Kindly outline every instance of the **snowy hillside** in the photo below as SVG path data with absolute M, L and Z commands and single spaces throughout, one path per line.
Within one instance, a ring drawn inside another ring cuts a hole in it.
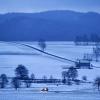
M 22 44 L 21 46 L 22 42 L 13 43 L 7 42 L 0 42 L 0 74 L 5 73 L 10 77 L 14 76 L 14 71 L 16 67 L 20 64 L 21 64 L 25 65 L 28 69 L 30 73 L 34 73 L 37 78 L 42 78 L 42 76 L 46 75 L 49 79 L 50 75 L 53 75 L 54 78 L 61 78 L 61 72 L 65 69 L 62 69 L 62 66 L 70 65 L 74 65 L 74 63 L 58 59 L 44 54 L 38 51 L 34 50 L 33 49 L 23 45 Z M 92 53 L 92 50 L 93 46 L 75 46 L 73 42 L 47 42 L 47 46 L 46 51 L 47 52 L 63 57 L 67 58 L 68 59 L 76 61 L 76 59 L 82 59 L 84 53 Z M 96 68 L 92 69 L 82 69 L 78 70 L 79 74 L 79 77 L 81 80 L 82 76 L 87 76 L 87 78 L 89 81 L 93 81 L 97 76 L 100 76 L 100 69 Z M 34 47 L 39 48 L 36 42 L 23 42 L 23 44 L 26 44 Z M 100 62 L 92 62 L 93 65 L 100 66 Z

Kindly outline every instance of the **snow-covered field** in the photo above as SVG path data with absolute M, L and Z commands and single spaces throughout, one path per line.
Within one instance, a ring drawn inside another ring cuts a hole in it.
M 84 100 L 86 97 L 86 100 L 100 100 L 100 92 L 96 90 L 96 89 L 92 87 L 92 83 L 91 85 L 89 84 L 73 85 L 72 86 L 64 85 L 57 86 L 52 84 L 32 84 L 34 85 L 30 88 L 21 88 L 16 91 L 16 90 L 12 88 L 0 89 L 0 100 Z M 44 87 L 47 87 L 48 85 L 49 92 L 43 92 L 40 90 Z
M 88 91 L 81 90 L 83 91 L 79 90 L 81 91 L 64 92 L 60 93 L 61 92 L 47 92 L 49 93 L 43 92 L 45 93 L 39 92 L 35 92 L 33 91 L 34 89 L 27 90 L 23 89 L 21 89 L 17 91 L 13 90 L 2 90 L 5 92 L 0 91 L 0 100 L 85 100 L 83 99 L 90 100 L 100 100 L 100 92 L 96 91 L 91 91 L 91 93 L 88 89 Z
M 10 76 L 14 76 L 14 71 L 16 67 L 20 64 L 21 64 L 25 65 L 28 69 L 30 73 L 34 73 L 37 78 L 40 78 L 45 75 L 49 78 L 51 74 L 55 78 L 61 78 L 61 72 L 63 71 L 62 66 L 70 65 L 74 65 L 74 63 L 66 61 L 63 61 L 53 57 L 46 55 L 35 50 L 31 48 L 22 45 L 19 43 L 29 44 L 27 45 L 33 46 L 39 48 L 36 42 L 19 42 L 15 43 L 11 42 L 0 42 L 0 74 L 5 73 L 10 77 Z M 84 53 L 92 53 L 92 50 L 93 46 L 75 46 L 73 42 L 47 42 L 47 46 L 46 51 L 59 56 L 64 57 L 71 60 L 81 59 L 82 58 Z M 95 77 L 100 76 L 100 69 L 95 68 L 90 70 L 88 69 L 81 69 L 77 72 L 79 72 L 79 78 L 82 78 L 82 76 L 87 76 L 88 80 L 94 81 Z M 96 63 L 97 62 L 91 62 L 95 65 L 100 66 L 100 62 Z M 19 54 L 21 55 L 16 55 Z M 21 54 L 22 52 L 22 56 Z M 24 52 L 24 56 L 23 54 Z
M 33 94 L 35 93 L 20 93 L 18 92 L 16 93 L 17 92 L 13 93 L 13 96 L 12 94 L 8 94 L 4 93 L 0 95 L 0 100 L 84 100 L 86 97 L 86 100 L 100 100 L 100 94 L 92 94 L 92 97 L 91 94 L 68 94 L 70 93 L 66 94 L 68 93 L 64 94 L 56 94 L 58 93 L 54 94 L 50 93 L 51 94 L 46 94 L 42 93 L 44 94 L 37 93 Z
M 54 78 L 61 78 L 61 72 L 65 70 L 61 68 L 64 66 L 68 65 L 74 65 L 74 63 L 72 62 L 61 60 L 47 55 L 33 49 L 26 46 L 23 46 L 22 43 L 25 44 L 39 48 L 36 42 L 0 42 L 0 74 L 4 73 L 8 75 L 7 76 L 11 77 L 14 76 L 15 73 L 14 72 L 15 68 L 20 64 L 22 64 L 26 66 L 29 71 L 30 75 L 32 73 L 34 73 L 36 78 L 41 78 L 45 75 L 49 78 L 51 74 Z M 59 85 L 59 86 L 52 84 L 32 84 L 32 88 L 28 89 L 24 89 L 22 88 L 17 91 L 11 88 L 4 89 L 0 89 L 0 100 L 84 100 L 85 97 L 88 100 L 100 100 L 100 93 L 96 90 L 94 89 L 93 84 L 84 83 L 86 84 L 68 86 L 66 85 Z M 63 57 L 68 58 L 66 59 L 74 60 L 83 58 L 83 54 L 86 53 L 87 53 L 91 54 L 93 46 L 75 46 L 73 42 L 47 42 L 47 46 L 46 51 L 47 52 Z M 100 70 L 99 68 L 96 68 L 92 69 L 79 69 L 78 71 L 79 75 L 78 78 L 82 79 L 82 76 L 87 76 L 88 81 L 92 81 L 98 76 L 100 76 Z M 51 92 L 45 93 L 40 92 L 40 90 L 44 87 L 48 87 Z M 92 64 L 99 67 L 100 66 L 100 62 L 92 62 Z M 58 92 L 53 92 L 56 91 Z

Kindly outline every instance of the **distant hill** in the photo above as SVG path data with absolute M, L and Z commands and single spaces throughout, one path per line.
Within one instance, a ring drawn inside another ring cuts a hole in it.
M 17 41 L 21 40 L 26 41 L 35 41 L 40 39 L 44 39 L 50 41 L 59 41 L 74 40 L 74 39 L 77 35 L 90 34 L 100 34 L 100 14 L 93 12 L 83 13 L 71 11 L 64 11 L 60 10 L 62 11 L 50 11 L 38 13 L 15 13 L 1 14 L 0 17 L 0 40 L 7 41 Z

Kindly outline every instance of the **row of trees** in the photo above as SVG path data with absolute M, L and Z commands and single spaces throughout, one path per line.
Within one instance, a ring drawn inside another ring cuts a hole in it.
M 25 84 L 27 88 L 30 87 L 31 84 L 35 78 L 35 76 L 33 73 L 29 78 L 29 73 L 26 67 L 22 65 L 19 65 L 15 70 L 15 77 L 12 78 L 11 82 L 12 86 L 16 89 L 20 87 L 23 82 Z M 75 68 L 71 67 L 70 67 L 68 71 L 63 71 L 62 74 L 62 78 L 63 76 L 62 82 L 64 83 L 68 82 L 76 80 L 74 79 L 77 78 L 78 74 L 77 70 Z M 3 73 L 0 77 L 1 83 L 0 84 L 0 88 L 5 88 L 8 82 L 7 76 L 4 74 Z M 45 77 L 44 75 L 42 79 L 44 80 L 44 83 L 47 78 L 46 75 Z M 51 79 L 52 81 L 53 77 L 52 74 L 49 79 Z
M 32 81 L 35 77 L 34 73 L 33 75 L 32 73 L 31 77 L 29 77 L 29 73 L 26 67 L 22 65 L 18 65 L 18 66 L 15 70 L 15 77 L 12 78 L 11 81 L 12 86 L 16 89 L 20 87 L 22 82 L 27 86 L 25 87 L 30 87 Z M 9 82 L 6 74 L 2 74 L 0 77 L 0 88 L 5 88 L 8 83 Z
M 100 43 L 100 36 L 97 34 L 92 34 L 89 36 L 86 34 L 82 35 L 80 35 L 76 36 L 75 40 L 74 41 L 76 45 L 80 45 L 82 42 L 84 45 L 88 45 L 89 42 L 94 42 L 96 44 Z
M 98 62 L 100 58 L 100 46 L 98 45 L 97 45 L 93 47 L 92 52 L 91 54 L 87 53 L 84 53 L 83 58 L 84 59 L 89 61 L 96 60 L 94 61 Z
M 15 77 L 12 78 L 10 82 L 11 82 L 11 84 L 16 90 L 21 87 L 22 84 L 24 83 L 27 88 L 28 88 L 32 85 L 30 84 L 34 82 L 32 81 L 36 79 L 34 74 L 30 74 L 32 75 L 29 77 L 29 73 L 26 67 L 22 65 L 19 65 L 15 70 Z M 71 82 L 76 82 L 78 85 L 80 82 L 81 81 L 77 79 L 78 75 L 78 73 L 77 69 L 73 68 L 75 67 L 70 67 L 67 71 L 63 71 L 62 74 L 62 83 L 65 84 L 70 85 L 73 83 Z M 6 74 L 1 74 L 0 77 L 0 88 L 5 88 L 8 83 L 9 82 L 7 77 Z M 98 87 L 98 90 L 100 90 L 100 77 L 97 77 L 94 82 L 94 85 Z M 47 78 L 46 76 L 43 76 L 42 80 L 44 80 L 44 84 L 46 82 Z M 81 78 L 85 81 L 87 81 L 87 77 L 85 76 L 84 76 Z M 54 79 L 53 78 L 52 74 L 50 77 L 50 80 Z
M 76 82 L 78 86 L 80 82 L 80 80 L 77 80 L 78 75 L 78 71 L 73 67 L 71 67 L 67 70 L 69 71 L 63 71 L 62 74 L 62 79 L 63 77 L 62 81 L 65 85 L 67 82 L 67 85 L 71 85 L 73 80 L 75 82 Z M 93 85 L 97 87 L 99 92 L 100 90 L 100 77 L 96 77 L 96 78 L 93 83 Z M 83 81 L 87 81 L 87 77 L 85 76 L 83 76 L 82 79 Z
M 16 89 L 20 87 L 23 82 L 25 84 L 27 88 L 30 87 L 31 84 L 35 78 L 35 76 L 33 73 L 29 78 L 29 73 L 26 67 L 22 65 L 19 65 L 15 70 L 15 77 L 12 78 L 11 82 L 12 86 Z M 73 81 L 77 78 L 78 74 L 78 72 L 75 68 L 71 67 L 70 67 L 68 71 L 63 71 L 62 74 L 62 78 L 63 76 L 62 81 L 64 83 L 68 82 Z M 0 82 L 1 86 L 0 84 L 1 88 L 5 88 L 8 82 L 7 76 L 4 74 L 3 73 L 0 77 L 1 83 Z M 47 79 L 47 77 L 46 76 L 43 76 L 42 80 L 44 80 L 44 83 Z M 53 78 L 52 74 L 49 79 L 52 80 Z
M 98 62 L 100 57 L 100 46 L 98 45 L 96 45 L 93 49 L 93 57 L 95 58 L 96 62 Z
M 29 72 L 27 68 L 23 65 L 18 65 L 18 66 L 15 70 L 15 77 L 11 78 L 11 85 L 17 90 L 18 87 L 19 89 L 24 82 L 24 84 L 28 89 L 31 85 L 32 82 L 33 84 L 33 82 L 36 78 L 34 74 L 31 74 L 31 76 L 29 76 Z M 8 83 L 9 82 L 6 74 L 2 74 L 0 77 L 0 88 L 5 88 Z M 47 79 L 48 78 L 44 75 L 41 80 L 43 80 L 44 84 L 45 83 Z M 53 78 L 52 74 L 49 79 L 49 81 L 50 79 L 52 83 Z

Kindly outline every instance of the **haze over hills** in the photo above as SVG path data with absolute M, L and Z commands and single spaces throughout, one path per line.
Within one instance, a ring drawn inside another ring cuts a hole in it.
M 77 35 L 92 34 L 100 34 L 100 14 L 93 12 L 83 13 L 71 11 L 66 11 L 60 10 L 58 11 L 50 11 L 38 13 L 15 13 L 1 14 L 0 17 L 0 40 L 3 41 L 22 41 L 20 40 L 27 41 L 36 41 L 42 38 L 47 40 L 50 41 L 61 41 L 74 40 Z

